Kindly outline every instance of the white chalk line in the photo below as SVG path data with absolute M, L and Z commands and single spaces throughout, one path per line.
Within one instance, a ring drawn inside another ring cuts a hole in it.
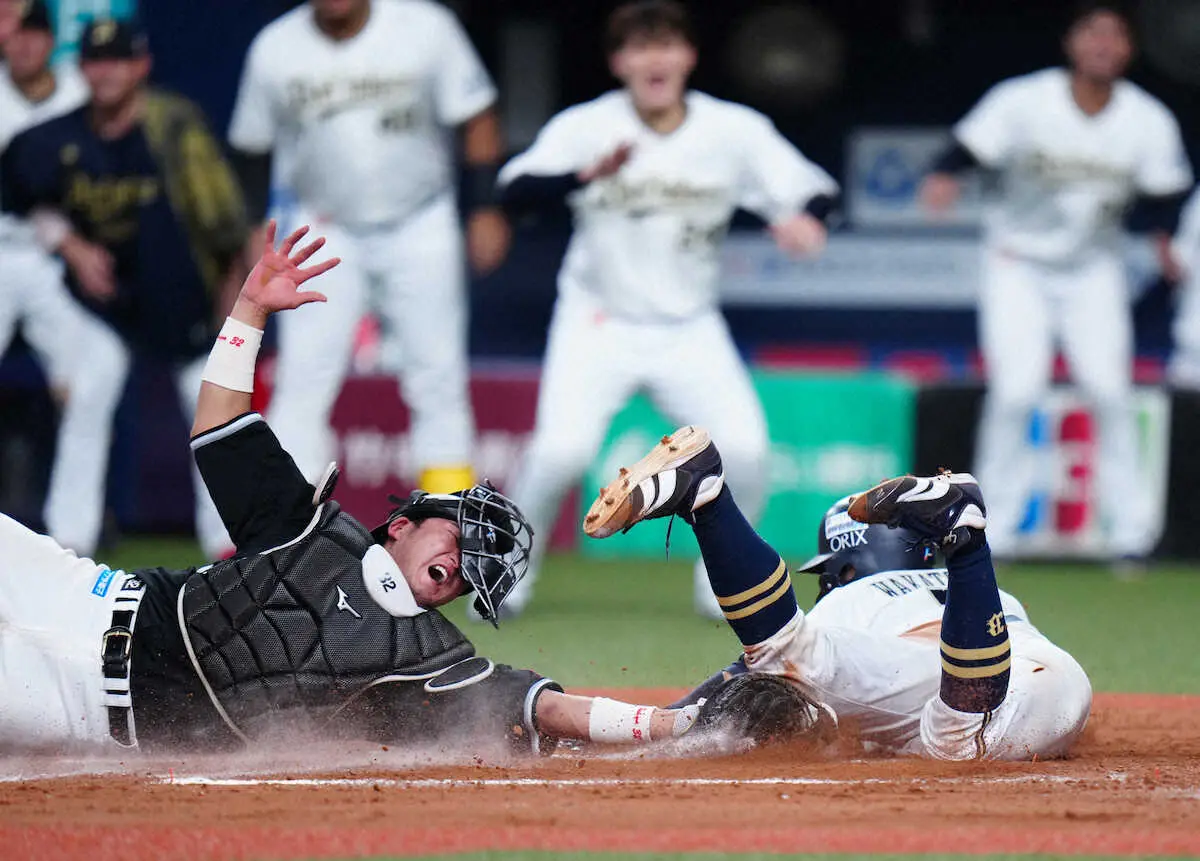
M 986 778 L 877 778 L 845 779 L 790 777 L 726 778 L 486 778 L 217 778 L 198 776 L 160 777 L 161 783 L 179 786 L 230 787 L 377 787 L 412 789 L 452 788 L 564 788 L 613 787 L 717 787 L 776 786 L 780 787 L 827 786 L 914 785 L 1077 783 L 1097 785 L 1108 781 L 1060 775 L 1032 775 Z

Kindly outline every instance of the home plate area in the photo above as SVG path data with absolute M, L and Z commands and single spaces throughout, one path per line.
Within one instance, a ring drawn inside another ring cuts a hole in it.
M 275 756 L 111 762 L 7 760 L 0 764 L 0 841 L 6 857 L 114 859 L 205 858 L 337 858 L 508 849 L 641 851 L 1039 853 L 1125 855 L 1200 855 L 1200 698 L 1101 694 L 1085 739 L 1069 761 L 1007 763 L 949 763 L 861 756 L 861 752 L 822 753 L 779 746 L 732 756 L 667 757 L 655 752 L 629 756 L 565 749 L 544 760 L 439 764 L 435 753 L 402 759 L 396 751 L 291 750 Z

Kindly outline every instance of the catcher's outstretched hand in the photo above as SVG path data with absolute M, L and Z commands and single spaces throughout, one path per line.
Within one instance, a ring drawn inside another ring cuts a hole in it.
M 310 229 L 306 226 L 295 231 L 275 249 L 276 224 L 272 220 L 266 228 L 261 255 L 244 282 L 207 365 L 197 402 L 192 429 L 193 437 L 224 424 L 250 411 L 254 366 L 263 331 L 270 315 L 277 311 L 296 308 L 308 303 L 328 301 L 320 292 L 301 289 L 302 285 L 338 265 L 339 259 L 333 258 L 308 267 L 302 267 L 325 243 L 322 237 L 296 250 L 297 245 Z
M 296 247 L 309 231 L 307 224 L 290 234 L 276 250 L 275 245 L 277 225 L 273 220 L 267 226 L 261 255 L 242 286 L 238 301 L 254 318 L 243 321 L 255 325 L 274 312 L 296 308 L 311 302 L 326 302 L 328 297 L 317 291 L 300 289 L 303 284 L 340 264 L 340 258 L 332 258 L 302 269 L 303 264 L 325 245 L 325 240 L 322 236 L 295 251 Z

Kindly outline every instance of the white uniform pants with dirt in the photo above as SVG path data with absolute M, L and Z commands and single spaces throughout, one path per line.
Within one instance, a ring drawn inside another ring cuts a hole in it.
M 68 396 L 60 422 L 58 446 L 44 513 L 48 532 L 60 543 L 86 556 L 95 552 L 100 537 L 106 496 L 105 491 L 115 412 L 122 396 L 130 364 L 129 349 L 111 327 L 85 311 L 74 333 L 79 352 L 70 374 Z M 213 559 L 233 548 L 231 542 L 193 462 L 192 471 L 197 537 L 206 556 Z M 175 379 L 183 414 L 189 425 L 194 414 L 206 357 L 200 357 L 175 369 Z
M 597 453 L 615 414 L 638 392 L 646 393 L 658 409 L 676 425 L 693 424 L 706 428 L 722 454 L 727 480 L 752 523 L 762 509 L 769 446 L 765 415 L 748 372 L 720 314 L 716 310 L 682 322 L 632 322 L 605 316 L 594 299 L 585 293 L 566 293 L 559 296 L 553 315 L 541 376 L 535 431 L 511 494 L 539 536 L 549 534 L 565 493 L 579 481 Z M 528 599 L 540 551 L 535 553 L 534 564 L 513 595 L 516 604 Z M 636 460 L 644 451 L 630 451 L 629 460 Z
M 474 431 L 469 399 L 466 290 L 464 280 L 462 239 L 453 198 L 444 196 L 399 225 L 353 230 L 323 222 L 310 213 L 298 215 L 312 225 L 314 234 L 324 235 L 343 263 L 322 277 L 319 288 L 330 301 L 308 305 L 279 317 L 280 337 L 275 389 L 268 420 L 306 477 L 314 481 L 330 460 L 336 459 L 336 445 L 329 421 L 349 368 L 354 336 L 360 318 L 371 310 L 380 317 L 385 349 L 397 369 L 401 393 L 410 411 L 410 433 L 416 475 L 424 468 L 469 465 Z
M 770 640 L 746 650 L 746 665 L 753 671 L 774 673 L 794 680 L 815 698 L 831 707 L 841 720 L 857 727 L 864 742 L 891 752 L 949 760 L 993 759 L 1022 760 L 1063 756 L 1079 738 L 1090 713 L 1092 691 L 1086 675 L 1076 660 L 1025 622 L 1011 621 L 1009 630 L 1012 653 L 1012 670 L 1007 694 L 1000 706 L 987 714 L 956 712 L 940 700 L 941 659 L 937 638 L 886 635 L 844 627 L 820 626 L 798 612 L 794 619 Z
M 110 627 L 115 603 L 130 578 L 63 548 L 51 538 L 35 533 L 0 513 L 0 547 L 4 547 L 4 562 L 0 570 L 0 749 L 81 753 L 126 750 L 111 739 L 101 656 L 103 635 Z
M 1061 345 L 1074 381 L 1091 402 L 1098 427 L 1098 486 L 1102 513 L 1109 527 L 1110 549 L 1114 555 L 1141 555 L 1149 552 L 1153 534 L 1149 520 L 1149 507 L 1137 478 L 1138 453 L 1131 390 L 1133 339 L 1131 315 L 1122 264 L 1116 256 L 1094 257 L 1065 268 L 1018 259 L 990 248 L 984 251 L 979 315 L 981 344 L 988 372 L 988 391 L 979 431 L 976 472 L 988 503 L 988 539 L 997 555 L 1008 555 L 1019 549 L 1016 535 L 1036 474 L 1048 475 L 1049 466 L 1035 462 L 1026 440 L 1031 413 L 1050 388 L 1056 346 Z

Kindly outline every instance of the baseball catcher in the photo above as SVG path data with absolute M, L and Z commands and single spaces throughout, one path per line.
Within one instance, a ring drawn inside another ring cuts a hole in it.
M 301 286 L 339 263 L 336 258 L 302 269 L 324 240 L 296 249 L 307 228 L 294 232 L 277 251 L 272 223 L 263 250 L 211 352 L 198 402 L 191 444 L 199 470 L 238 548 L 234 558 L 188 570 L 149 569 L 126 573 L 82 558 L 0 514 L 0 541 L 7 562 L 0 574 L 0 745 L 11 750 L 219 749 L 283 737 L 302 726 L 327 737 L 363 738 L 392 744 L 468 742 L 473 752 L 507 739 L 519 751 L 546 752 L 563 736 L 607 743 L 643 743 L 682 735 L 691 728 L 700 708 L 663 709 L 567 694 L 551 679 L 485 659 L 436 608 L 470 592 L 481 616 L 495 622 L 504 600 L 524 573 L 533 534 L 516 505 L 486 483 L 454 494 L 417 493 L 398 502 L 384 523 L 370 531 L 331 500 L 337 470 L 312 487 L 250 403 L 257 349 L 269 314 L 326 298 Z
M 949 760 L 1046 758 L 1065 755 L 1082 733 L 1090 711 L 1091 687 L 1079 663 L 1035 628 L 1020 601 L 998 589 L 985 535 L 986 511 L 978 485 L 971 475 L 945 473 L 929 478 L 901 476 L 835 504 L 821 521 L 819 554 L 801 568 L 821 575 L 820 598 L 808 615 L 799 610 L 785 563 L 744 518 L 725 484 L 721 457 L 706 431 L 687 426 L 670 435 L 604 489 L 585 517 L 584 532 L 601 539 L 650 518 L 678 515 L 692 525 L 724 616 L 743 646 L 743 656 L 676 705 L 705 700 L 699 723 L 733 725 L 756 739 L 782 738 L 797 731 L 822 733 L 832 721 L 825 709 L 854 724 L 866 747 Z M 774 687 L 763 685 L 764 674 L 778 679 Z M 934 567 L 939 551 L 946 567 Z

